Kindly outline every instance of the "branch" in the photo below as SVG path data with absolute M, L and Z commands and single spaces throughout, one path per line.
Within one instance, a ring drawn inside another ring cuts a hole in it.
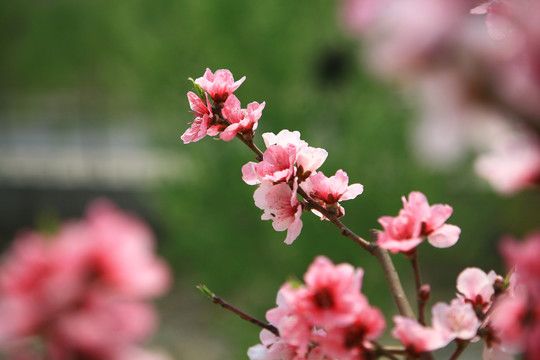
M 418 309 L 418 320 L 420 324 L 425 325 L 425 316 L 424 312 L 426 303 L 426 299 L 422 293 L 422 283 L 418 261 L 418 253 L 416 249 L 414 249 L 411 254 L 408 255 L 409 260 L 410 259 L 414 274 L 415 283 Z
M 221 298 L 217 296 L 209 289 L 204 285 L 201 284 L 196 286 L 208 299 L 214 303 L 219 305 L 225 309 L 230 311 L 239 316 L 240 318 L 269 331 L 273 333 L 274 335 L 279 336 L 279 332 L 277 328 L 270 324 L 257 319 L 250 315 L 246 313 L 231 305 Z

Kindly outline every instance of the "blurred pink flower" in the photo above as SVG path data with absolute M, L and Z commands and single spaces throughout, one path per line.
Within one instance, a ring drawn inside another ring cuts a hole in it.
M 164 293 L 170 285 L 170 277 L 167 265 L 153 253 L 154 238 L 146 225 L 136 218 L 121 212 L 106 200 L 98 200 L 89 206 L 86 219 L 78 222 L 73 221 L 64 225 L 57 234 L 47 238 L 35 233 L 28 233 L 16 238 L 10 251 L 4 255 L 0 270 L 0 316 L 3 320 L 0 324 L 0 347 L 10 348 L 11 344 L 23 341 L 30 336 L 41 337 L 48 357 L 56 359 L 69 359 L 80 357 L 91 359 L 117 359 L 126 349 L 130 349 L 143 340 L 153 331 L 155 323 L 155 312 L 144 300 Z
M 481 269 L 474 267 L 465 268 L 458 276 L 457 281 L 457 290 L 464 300 L 471 303 L 475 309 L 485 310 L 491 304 L 494 293 L 494 283 L 497 278 L 496 272 L 491 271 L 487 274 Z
M 279 183 L 274 185 L 271 181 L 263 181 L 259 188 L 254 193 L 255 205 L 264 211 L 261 220 L 273 220 L 272 225 L 276 231 L 283 231 L 287 230 L 287 235 L 285 241 L 286 244 L 290 244 L 299 236 L 302 226 L 302 222 L 300 218 L 303 210 L 302 205 L 298 200 L 296 191 L 297 187 L 296 182 L 292 190 L 287 183 Z
M 231 95 L 245 80 L 245 76 L 235 82 L 232 73 L 226 69 L 219 69 L 214 73 L 208 68 L 207 68 L 203 77 L 197 78 L 194 82 L 200 86 L 203 90 L 207 92 L 215 103 L 221 103 L 226 101 L 229 95 Z
M 340 169 L 337 171 L 335 175 L 328 178 L 321 172 L 317 172 L 308 177 L 306 181 L 302 186 L 306 193 L 314 200 L 330 212 L 339 217 L 343 216 L 345 212 L 339 201 L 343 201 L 353 199 L 363 192 L 363 185 L 357 183 L 349 185 L 348 183 L 349 179 L 347 173 Z M 322 219 L 326 219 L 323 215 L 316 211 L 313 211 Z
M 486 24 L 488 32 L 492 39 L 497 40 L 502 40 L 514 29 L 514 25 L 512 22 L 512 15 L 511 1 L 499 0 L 491 0 L 477 6 L 471 10 L 471 14 L 475 14 L 480 15 L 487 14 L 486 19 Z
M 383 315 L 379 309 L 370 306 L 366 303 L 363 307 L 357 309 L 356 315 L 352 322 L 343 326 L 335 326 L 327 329 L 326 335 L 317 339 L 320 343 L 321 351 L 325 354 L 332 358 L 338 358 L 342 360 L 362 359 L 364 354 L 369 359 L 369 352 L 373 350 L 373 346 L 370 341 L 376 340 L 380 338 L 385 328 L 386 324 Z
M 401 316 L 395 316 L 394 321 L 396 325 L 392 331 L 392 335 L 404 345 L 408 353 L 414 356 L 418 355 L 424 352 L 432 351 L 446 346 L 450 340 L 441 332 L 432 328 L 423 326 L 415 320 Z
M 487 180 L 495 190 L 503 194 L 509 195 L 513 194 L 522 189 L 540 183 L 540 141 L 523 134 L 515 136 L 509 135 L 503 138 L 498 142 L 494 144 L 491 152 L 483 155 L 479 156 L 475 163 L 475 170 L 479 176 Z
M 506 263 L 509 268 L 514 268 L 517 279 L 517 284 L 525 287 L 527 293 L 535 299 L 540 300 L 540 263 L 539 259 L 540 253 L 540 231 L 536 231 L 525 237 L 522 242 L 518 242 L 514 239 L 510 238 L 503 239 L 500 247 L 502 255 Z
M 470 340 L 475 337 L 481 324 L 471 303 L 464 302 L 459 299 L 453 299 L 449 305 L 445 303 L 441 302 L 436 303 L 432 309 L 432 327 L 449 337 L 449 341 L 455 339 Z

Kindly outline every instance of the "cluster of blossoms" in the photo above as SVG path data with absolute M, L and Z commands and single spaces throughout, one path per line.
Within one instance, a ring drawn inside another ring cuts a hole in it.
M 385 320 L 380 310 L 370 305 L 365 295 L 360 292 L 364 273 L 362 269 L 355 270 L 352 265 L 346 264 L 334 265 L 327 257 L 319 256 L 314 261 L 304 276 L 305 285 L 284 284 L 278 292 L 277 307 L 268 311 L 265 318 L 279 330 L 279 337 L 264 329 L 260 335 L 262 343 L 249 349 L 248 355 L 251 360 L 269 360 L 280 359 L 284 360 L 317 359 L 363 359 L 379 350 L 373 342 L 381 337 L 385 327 Z
M 208 68 L 204 75 L 194 81 L 195 89 L 198 94 L 190 91 L 187 95 L 191 109 L 195 117 L 190 128 L 181 137 L 184 143 L 197 142 L 207 135 L 212 136 L 219 135 L 222 140 L 230 142 L 238 133 L 249 137 L 257 127 L 259 119 L 265 106 L 264 102 L 260 104 L 256 102 L 249 103 L 246 109 L 242 109 L 240 101 L 232 93 L 244 82 L 245 77 L 235 82 L 230 71 L 222 69 L 212 73 Z M 210 101 L 209 96 L 212 100 L 213 106 Z
M 468 145 L 481 153 L 474 166 L 477 173 L 488 181 L 497 192 L 509 194 L 540 183 L 540 24 L 540 3 L 535 0 L 492 0 L 484 2 L 433 0 L 343 0 L 342 5 L 342 17 L 344 25 L 361 39 L 371 68 L 383 78 L 398 81 L 417 99 L 421 120 L 414 135 L 413 143 L 423 159 L 444 168 L 459 158 Z
M 397 217 L 383 216 L 378 220 L 385 230 L 379 233 L 377 241 L 379 246 L 389 250 L 394 253 L 401 252 L 411 252 L 426 238 L 431 245 L 440 248 L 445 248 L 454 245 L 457 241 L 461 232 L 460 228 L 454 225 L 445 224 L 446 220 L 450 217 L 453 211 L 452 207 L 448 205 L 437 204 L 430 207 L 425 195 L 419 192 L 410 192 L 408 199 L 402 198 L 403 206 Z
M 338 218 L 344 215 L 345 210 L 338 202 L 353 199 L 363 192 L 363 186 L 359 184 L 348 185 L 348 175 L 342 170 L 338 170 L 334 176 L 327 177 L 321 172 L 317 171 L 329 155 L 325 149 L 311 147 L 301 139 L 299 131 L 282 130 L 279 134 L 267 133 L 262 135 L 267 149 L 259 155 L 259 162 L 250 162 L 242 167 L 243 180 L 250 185 L 260 185 L 254 194 L 255 205 L 264 211 L 262 220 L 273 220 L 273 226 L 276 231 L 287 230 L 286 243 L 291 244 L 299 235 L 302 227 L 301 214 L 308 206 L 297 198 L 299 189 L 330 214 Z M 208 135 L 219 135 L 222 140 L 229 141 L 238 135 L 249 147 L 254 148 L 253 139 L 265 102 L 261 103 L 251 102 L 246 109 L 241 109 L 240 101 L 232 94 L 246 78 L 235 82 L 230 71 L 221 68 L 214 73 L 208 68 L 203 77 L 197 79 L 193 82 L 198 95 L 193 92 L 188 92 L 188 99 L 195 118 L 191 126 L 181 137 L 184 143 L 197 141 Z M 311 209 L 323 219 L 328 218 L 316 209 Z
M 167 265 L 153 253 L 154 238 L 147 226 L 136 217 L 122 213 L 106 200 L 98 200 L 89 207 L 86 219 L 70 222 L 62 226 L 56 234 L 47 236 L 34 232 L 26 232 L 16 238 L 11 249 L 3 256 L 0 269 L 0 352 L 13 359 L 57 359 L 61 360 L 90 359 L 130 360 L 135 359 L 161 359 L 161 356 L 142 349 L 139 345 L 152 334 L 156 324 L 156 313 L 147 300 L 165 293 L 170 284 L 170 275 Z
M 429 284 L 421 284 L 416 248 L 426 239 L 434 247 L 447 248 L 457 243 L 461 228 L 445 223 L 453 212 L 452 206 L 440 204 L 430 205 L 425 195 L 416 191 L 402 198 L 403 206 L 396 217 L 384 216 L 378 219 L 384 231 L 378 231 L 376 241 L 370 242 L 356 235 L 339 220 L 346 212 L 339 202 L 352 199 L 363 192 L 363 185 L 351 184 L 343 169 L 328 177 L 318 170 L 329 155 L 324 149 L 311 147 L 301 139 L 298 131 L 283 130 L 277 134 L 267 133 L 262 135 L 266 148 L 263 153 L 253 142 L 254 132 L 264 104 L 252 103 L 245 109 L 240 109 L 240 102 L 232 94 L 244 79 L 236 82 L 228 70 L 219 70 L 214 74 L 208 69 L 203 77 L 194 81 L 197 94 L 189 92 L 188 99 L 196 117 L 191 128 L 182 136 L 184 142 L 196 141 L 207 135 L 218 135 L 227 142 L 236 136 L 257 154 L 257 162 L 249 162 L 242 167 L 242 178 L 248 185 L 259 185 L 254 194 L 255 205 L 263 210 L 262 220 L 272 220 L 274 229 L 287 232 L 285 243 L 292 244 L 302 229 L 301 214 L 310 209 L 323 220 L 328 220 L 379 260 L 400 314 L 393 317 L 394 325 L 391 333 L 403 347 L 386 347 L 377 343 L 387 325 L 379 309 L 372 306 L 361 290 L 364 272 L 348 264 L 335 265 L 325 256 L 317 257 L 304 276 L 304 284 L 289 282 L 280 287 L 277 297 L 277 307 L 268 311 L 265 323 L 235 309 L 235 313 L 264 328 L 260 335 L 261 343 L 250 348 L 247 354 L 251 360 L 347 360 L 387 358 L 394 359 L 401 355 L 408 359 L 432 359 L 430 352 L 456 342 L 457 348 L 450 359 L 457 359 L 469 343 L 482 340 L 484 344 L 483 360 L 510 360 L 514 354 L 523 354 L 526 360 L 540 358 L 540 269 L 537 259 L 540 249 L 540 234 L 533 234 L 522 246 L 511 240 L 503 243 L 503 254 L 513 274 L 507 280 L 492 271 L 488 273 L 473 267 L 464 269 L 457 278 L 457 296 L 448 303 L 438 302 L 431 307 L 431 324 L 427 326 L 424 315 L 425 306 L 431 297 Z M 418 313 L 412 311 L 387 251 L 404 253 L 413 266 L 417 293 Z M 439 5 L 442 1 L 404 0 L 404 2 L 422 2 L 442 24 L 424 23 L 414 16 L 416 9 L 406 13 L 418 21 L 410 31 L 420 31 L 441 26 L 454 27 L 455 18 L 446 19 Z M 413 59 L 405 57 L 395 61 L 411 61 L 410 65 L 416 64 L 431 46 L 446 34 L 440 29 L 418 44 Z M 367 19 L 390 3 L 403 10 L 391 0 L 376 2 L 350 0 L 349 4 L 361 4 L 371 11 L 362 13 Z M 223 300 L 205 290 L 212 301 L 224 305 Z M 449 6 L 456 11 L 464 8 L 459 3 Z M 475 10 L 491 9 L 493 2 Z M 411 36 L 405 32 L 399 36 Z
M 494 307 L 490 323 L 491 334 L 495 340 L 494 345 L 497 352 L 516 354 L 523 353 L 525 359 L 540 359 L 540 266 L 537 258 L 540 253 L 540 232 L 536 232 L 527 237 L 524 242 L 520 243 L 512 239 L 508 239 L 502 243 L 502 252 L 507 264 L 513 271 L 509 283 L 509 289 L 499 298 Z M 495 360 L 507 358 L 501 356 Z

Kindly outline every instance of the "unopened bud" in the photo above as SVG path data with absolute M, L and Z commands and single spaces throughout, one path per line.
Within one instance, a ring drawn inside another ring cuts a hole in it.
M 498 275 L 497 276 L 493 284 L 495 295 L 498 295 L 504 292 L 505 290 L 505 280 L 502 276 Z
M 423 284 L 420 288 L 418 292 L 418 297 L 421 301 L 426 302 L 430 300 L 431 296 L 431 292 L 430 285 L 428 284 Z

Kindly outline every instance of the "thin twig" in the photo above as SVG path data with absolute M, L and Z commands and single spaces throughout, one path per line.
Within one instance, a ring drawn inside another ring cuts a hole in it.
M 279 332 L 277 328 L 270 324 L 260 320 L 254 317 L 231 305 L 221 298 L 217 296 L 209 289 L 204 285 L 198 285 L 197 287 L 209 300 L 232 312 L 237 315 L 241 318 L 253 324 L 269 331 L 273 333 L 274 335 L 279 336 Z
M 451 356 L 449 359 L 450 360 L 454 360 L 458 359 L 460 355 L 461 355 L 468 345 L 469 345 L 470 341 L 466 340 L 456 340 L 457 346 L 456 350 L 455 351 Z
M 421 292 L 422 283 L 419 266 L 418 261 L 418 254 L 415 248 L 409 256 L 413 270 L 415 282 L 417 300 L 418 310 L 418 322 L 423 325 L 425 325 L 425 316 L 424 312 L 426 303 L 425 299 L 422 297 Z

